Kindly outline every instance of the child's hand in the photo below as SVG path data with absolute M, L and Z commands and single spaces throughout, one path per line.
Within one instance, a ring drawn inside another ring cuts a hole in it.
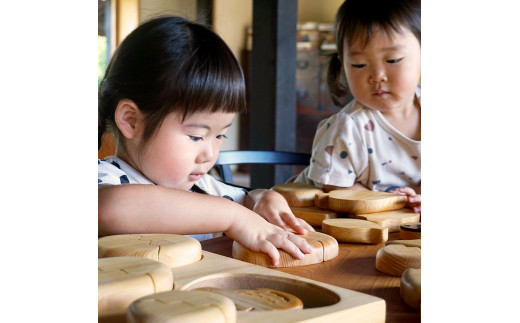
M 257 195 L 253 197 L 256 202 L 254 204 L 252 210 L 260 215 L 271 223 L 286 230 L 295 232 L 303 235 L 307 233 L 307 231 L 315 231 L 314 228 L 305 221 L 299 218 L 295 217 L 285 199 L 282 195 L 277 192 L 270 190 L 256 190 Z
M 416 193 L 412 188 L 408 187 L 400 187 L 402 188 L 398 188 L 391 191 L 389 192 L 401 195 L 405 195 L 408 197 L 407 206 L 412 209 L 415 213 L 420 213 L 421 211 L 421 195 L 417 194 Z
M 302 259 L 304 255 L 312 252 L 311 247 L 305 239 L 278 227 L 268 222 L 257 214 L 252 212 L 245 214 L 239 214 L 236 216 L 232 226 L 226 233 L 231 238 L 239 242 L 247 248 L 253 251 L 266 253 L 271 259 L 272 264 L 277 267 L 280 256 L 278 248 L 283 249 L 297 259 Z

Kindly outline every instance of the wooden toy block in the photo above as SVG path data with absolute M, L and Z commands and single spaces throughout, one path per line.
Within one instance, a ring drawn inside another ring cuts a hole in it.
M 420 249 L 421 247 L 421 239 L 413 239 L 409 240 L 396 240 L 388 241 L 384 244 L 386 245 L 397 244 L 403 245 L 409 247 L 416 247 Z
M 171 234 L 125 234 L 123 235 L 116 235 L 103 237 L 98 239 L 98 258 L 110 257 L 129 256 L 148 258 L 164 263 L 170 268 L 175 267 L 182 266 L 201 260 L 201 244 L 195 239 L 187 236 Z
M 338 216 L 336 212 L 322 209 L 318 207 L 291 207 L 291 210 L 295 216 L 306 221 L 309 225 L 317 227 L 321 227 L 323 220 L 337 218 Z
M 271 188 L 273 190 L 278 192 L 285 198 L 288 203 L 290 207 L 305 207 L 314 206 L 314 198 L 317 193 L 322 193 L 324 191 L 314 186 L 298 182 L 292 182 L 294 183 L 289 183 L 277 185 Z
M 399 232 L 401 224 L 416 222 L 420 219 L 420 213 L 414 213 L 413 210 L 406 208 L 400 208 L 402 209 L 395 210 L 378 212 L 365 214 L 366 213 L 358 214 L 354 214 L 350 216 L 352 217 L 370 221 L 380 225 L 389 229 L 389 232 Z
M 330 260 L 338 255 L 339 249 L 336 239 L 326 234 L 315 232 L 308 232 L 307 234 L 301 237 L 305 238 L 313 250 L 311 254 L 304 254 L 304 258 L 300 260 L 294 258 L 288 253 L 279 249 L 280 255 L 279 265 L 277 266 L 272 265 L 270 258 L 267 254 L 260 252 L 255 252 L 246 248 L 236 241 L 233 242 L 232 251 L 233 258 L 254 264 L 266 267 L 289 267 L 306 265 L 318 263 Z
M 133 302 L 129 307 L 127 311 L 127 323 L 153 323 L 194 322 L 211 322 L 236 323 L 236 311 L 234 302 L 227 297 L 206 291 L 179 291 L 177 290 L 145 296 Z
M 328 203 L 328 209 L 338 212 L 361 214 L 380 212 L 399 209 L 405 207 L 407 200 L 406 196 L 383 192 L 364 190 L 334 190 L 329 192 Z
M 338 241 L 352 243 L 359 243 L 376 244 L 384 242 L 388 240 L 388 229 L 369 221 L 355 219 L 340 218 L 336 219 L 327 219 L 322 222 L 322 228 L 323 232 L 332 236 L 338 240 Z
M 400 290 L 400 294 L 404 301 L 410 306 L 416 309 L 420 310 L 421 302 L 421 269 L 409 268 L 404 271 L 404 272 L 401 278 Z
M 172 290 L 174 284 L 173 275 L 170 269 L 164 264 L 150 259 L 137 257 L 112 257 L 98 259 L 98 315 L 100 321 L 105 320 L 110 317 L 124 316 L 126 309 L 131 302 L 141 297 L 163 291 Z
M 401 276 L 407 268 L 414 268 L 421 269 L 421 249 L 416 247 L 410 247 L 400 244 L 390 244 L 378 250 L 376 257 L 376 269 L 382 272 L 395 276 Z
M 419 222 L 412 222 L 414 223 L 410 223 L 402 224 L 400 227 L 400 239 L 406 240 L 409 239 L 421 239 L 421 223 Z

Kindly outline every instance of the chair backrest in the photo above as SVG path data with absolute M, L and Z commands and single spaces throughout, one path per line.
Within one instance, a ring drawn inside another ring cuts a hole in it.
M 307 153 L 276 151 L 256 151 L 242 150 L 240 151 L 221 151 L 217 160 L 215 167 L 224 182 L 233 184 L 233 179 L 230 165 L 251 164 L 296 165 L 308 165 L 312 154 Z

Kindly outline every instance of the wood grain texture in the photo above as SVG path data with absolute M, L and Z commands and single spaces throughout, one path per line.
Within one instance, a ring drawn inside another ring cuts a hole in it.
M 280 249 L 279 248 L 280 256 L 279 266 L 273 266 L 268 255 L 264 253 L 251 251 L 235 241 L 233 242 L 232 251 L 233 258 L 261 266 L 274 268 L 275 267 L 286 267 L 308 265 L 330 260 L 337 256 L 338 252 L 338 243 L 333 237 L 319 232 L 309 232 L 302 237 L 306 239 L 313 251 L 309 254 L 304 254 L 304 258 L 300 260 L 294 258 L 288 253 Z
M 322 209 L 328 209 L 328 201 L 329 193 L 328 193 L 322 192 L 324 193 L 317 193 L 315 196 L 314 201 L 314 205 Z
M 408 223 L 400 225 L 400 239 L 406 240 L 409 239 L 421 239 L 421 223 L 419 222 L 411 222 L 413 223 Z
M 298 182 L 289 183 L 277 185 L 271 188 L 273 190 L 281 194 L 285 198 L 288 203 L 290 207 L 305 207 L 314 206 L 314 198 L 317 193 L 323 193 L 323 190 L 311 185 Z
M 396 276 L 401 276 L 407 268 L 412 268 L 421 269 L 421 249 L 416 247 L 410 247 L 400 244 L 391 244 L 379 249 L 376 255 L 376 267 L 379 271 Z
M 356 219 L 339 218 L 337 219 L 327 219 L 322 222 L 322 227 L 323 233 L 330 235 L 339 241 L 351 243 L 359 243 L 378 244 L 388 240 L 388 229 L 369 221 Z
M 116 235 L 103 237 L 98 239 L 98 258 L 110 257 L 129 256 L 148 258 L 164 263 L 171 268 L 189 264 L 201 260 L 201 244 L 195 239 L 187 236 L 171 234 L 126 234 L 122 235 Z
M 164 264 L 147 258 L 131 257 L 98 258 L 98 316 L 102 319 L 103 316 L 117 316 L 118 313 L 124 315 L 126 309 L 131 302 L 143 296 L 173 289 L 174 282 L 171 270 Z
M 176 322 L 183 323 L 209 322 L 236 323 L 236 312 L 235 305 L 232 300 L 224 296 L 205 291 L 179 291 L 175 290 L 156 294 L 143 297 L 133 302 L 129 307 L 127 313 L 127 323 L 171 323 Z
M 400 209 L 406 205 L 407 197 L 400 195 L 390 193 L 364 190 L 334 190 L 329 192 L 328 203 L 328 209 L 338 212 L 352 213 L 357 214 L 362 214 L 386 211 Z
M 412 239 L 408 240 L 394 240 L 386 242 L 385 245 L 398 244 L 403 245 L 409 247 L 414 247 L 421 248 L 421 239 Z
M 420 218 L 420 213 L 414 213 L 412 209 L 406 208 L 402 208 L 397 210 L 385 211 L 373 213 L 365 214 L 354 214 L 350 215 L 351 217 L 365 220 L 373 222 L 389 229 L 389 232 L 400 232 L 400 225 L 408 223 L 413 223 L 417 222 Z
M 416 309 L 420 310 L 421 302 L 421 269 L 409 268 L 404 271 L 404 272 L 401 278 L 400 290 L 400 294 L 404 301 L 410 306 Z
M 269 311 L 273 311 L 295 309 L 303 309 L 303 302 L 297 297 L 291 294 L 276 290 L 266 288 L 248 289 L 243 289 L 237 290 L 206 287 L 197 289 L 215 293 L 222 295 L 230 299 L 234 302 L 237 311 L 256 311 L 260 310 Z
M 338 216 L 337 212 L 322 209 L 318 207 L 291 207 L 291 210 L 295 216 L 306 221 L 309 225 L 316 227 L 321 227 L 323 220 L 337 218 Z

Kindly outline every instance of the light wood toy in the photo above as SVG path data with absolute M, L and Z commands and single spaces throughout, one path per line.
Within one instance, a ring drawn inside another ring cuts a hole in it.
M 314 205 L 322 209 L 328 209 L 328 201 L 329 193 L 321 192 L 323 193 L 317 193 L 315 196 L 314 201 Z
M 421 239 L 421 223 L 419 222 L 414 222 L 416 223 L 412 223 L 402 224 L 400 227 L 400 239 L 406 240 L 409 239 Z
M 416 222 L 420 219 L 420 213 L 414 213 L 412 209 L 407 208 L 403 208 L 397 210 L 387 211 L 365 214 L 354 214 L 350 216 L 352 217 L 370 221 L 380 225 L 389 229 L 389 232 L 400 232 L 400 227 L 402 224 Z
M 125 234 L 123 235 L 116 235 L 103 237 L 98 239 L 98 258 L 125 256 L 130 256 L 148 258 L 164 263 L 171 268 L 186 265 L 201 260 L 201 244 L 195 239 L 187 236 L 171 234 Z
M 301 300 L 295 296 L 281 291 L 264 288 L 260 288 L 247 290 L 233 290 L 205 287 L 196 290 L 203 290 L 216 293 L 227 297 L 233 301 L 237 310 L 241 311 L 264 310 L 270 311 L 294 309 L 303 309 L 303 304 Z
M 386 245 L 397 244 L 403 245 L 409 247 L 414 247 L 421 248 L 421 239 L 412 239 L 410 240 L 394 240 L 388 241 L 384 244 Z
M 359 243 L 376 244 L 384 242 L 388 240 L 388 229 L 369 221 L 355 219 L 339 218 L 337 219 L 327 219 L 322 222 L 322 227 L 323 233 L 330 235 L 339 241 L 351 243 Z
M 124 320 L 125 313 L 129 304 L 135 300 L 141 297 L 159 292 L 172 290 L 174 284 L 173 275 L 170 269 L 164 264 L 147 258 L 131 257 L 98 258 L 98 316 L 100 322 L 112 322 Z
M 170 291 L 143 297 L 133 302 L 129 307 L 127 311 L 127 323 L 172 323 L 177 322 L 181 323 L 211 322 L 236 323 L 236 312 L 235 305 L 231 299 L 214 293 L 203 291 Z
M 331 219 L 339 217 L 336 212 L 322 209 L 318 207 L 291 207 L 291 210 L 295 216 L 306 221 L 309 225 L 317 227 L 322 227 L 322 221 L 326 219 Z
M 421 302 L 421 269 L 409 268 L 404 271 L 404 272 L 401 278 L 400 289 L 400 294 L 406 304 L 407 304 L 413 308 L 420 310 Z
M 421 269 L 421 249 L 416 247 L 409 247 L 402 244 L 390 244 L 378 250 L 376 257 L 376 269 L 382 272 L 395 276 L 401 276 L 407 268 L 414 268 Z
M 314 198 L 317 193 L 322 193 L 324 191 L 314 186 L 298 182 L 292 182 L 294 183 L 289 183 L 277 185 L 271 188 L 273 190 L 281 194 L 286 200 L 290 207 L 305 207 L 314 206 Z
M 384 192 L 364 190 L 334 190 L 329 192 L 328 201 L 328 209 L 338 212 L 361 214 L 380 212 L 399 209 L 403 208 L 407 202 L 407 197 L 400 195 Z
M 279 248 L 280 256 L 279 266 L 272 265 L 270 258 L 267 254 L 260 252 L 255 252 L 246 248 L 236 241 L 233 242 L 232 249 L 232 254 L 233 258 L 265 267 L 289 267 L 306 265 L 318 263 L 330 260 L 337 256 L 339 251 L 338 242 L 332 237 L 326 234 L 310 231 L 302 238 L 305 238 L 313 250 L 310 254 L 304 254 L 304 258 L 300 260 L 294 258 L 287 252 L 280 249 Z

